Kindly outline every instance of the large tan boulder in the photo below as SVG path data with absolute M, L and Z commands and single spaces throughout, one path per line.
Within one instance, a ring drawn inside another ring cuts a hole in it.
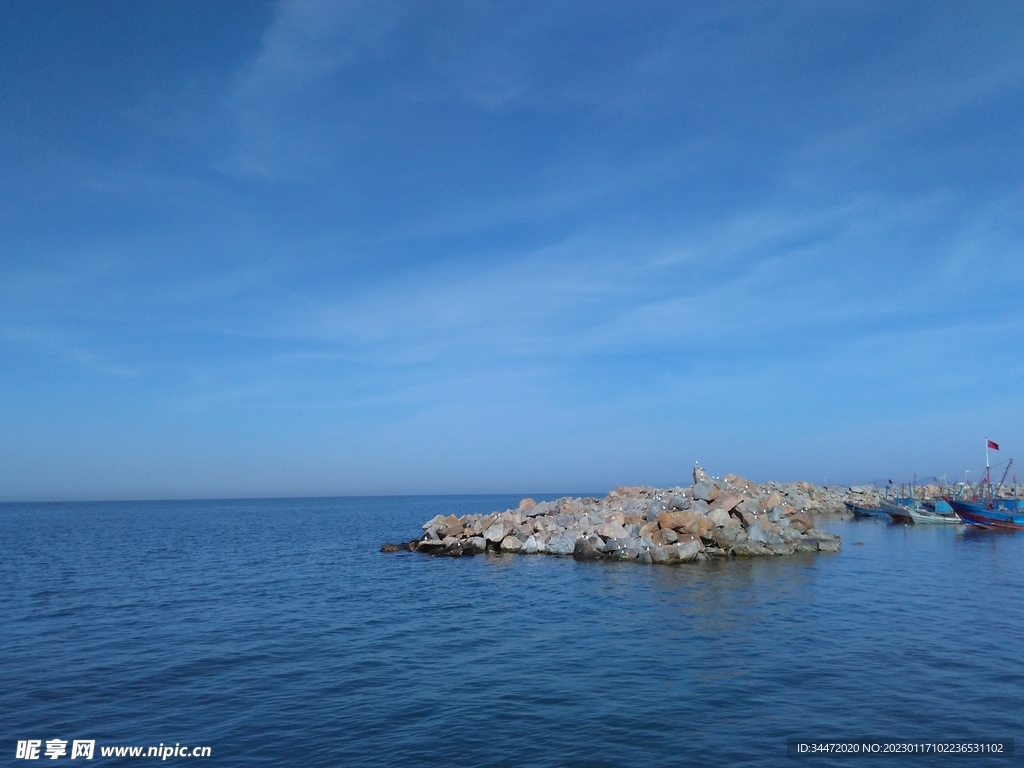
M 724 510 L 726 513 L 730 512 L 740 504 L 744 499 L 744 495 L 737 491 L 731 491 L 722 494 L 709 503 L 708 512 L 718 509 Z
M 501 551 L 516 552 L 521 550 L 524 544 L 516 537 L 512 535 L 509 535 L 501 540 L 500 547 Z
M 791 515 L 787 518 L 790 526 L 801 532 L 811 531 L 814 527 L 813 516 L 807 512 L 799 512 Z
M 743 490 L 754 495 L 757 491 L 757 486 L 752 482 L 741 476 L 733 474 L 727 474 L 722 479 L 723 482 L 734 488 Z
M 567 497 L 560 500 L 560 513 L 564 515 L 584 512 L 585 508 L 579 499 L 574 499 Z
M 678 540 L 679 536 L 672 528 L 664 528 L 655 532 L 651 537 L 652 542 L 656 545 L 663 546 L 673 544 Z
M 621 486 L 616 488 L 613 492 L 609 494 L 609 497 L 614 496 L 621 498 L 636 499 L 644 497 L 648 489 L 641 486 Z
M 607 539 L 622 539 L 629 538 L 629 534 L 624 527 L 620 523 L 612 522 L 608 522 L 596 527 L 595 532 L 601 537 Z
M 692 544 L 697 546 L 699 551 L 704 551 L 705 546 L 700 537 L 693 534 L 683 533 L 679 533 L 676 543 L 678 545 L 684 545 L 688 546 Z
M 424 529 L 433 528 L 439 535 L 443 537 L 449 528 L 459 524 L 459 518 L 454 515 L 437 515 L 421 527 Z
M 658 518 L 659 526 L 700 536 L 708 532 L 712 526 L 705 515 L 689 510 L 684 511 L 662 512 Z

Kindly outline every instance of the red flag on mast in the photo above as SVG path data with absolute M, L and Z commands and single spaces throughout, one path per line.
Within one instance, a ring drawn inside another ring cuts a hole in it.
M 987 448 L 989 448 L 995 450 L 999 450 L 999 448 L 998 444 L 993 441 L 989 440 L 987 440 Z

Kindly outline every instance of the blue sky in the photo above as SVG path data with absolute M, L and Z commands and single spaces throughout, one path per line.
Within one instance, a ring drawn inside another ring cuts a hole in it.
M 1019 2 L 465 3 L 251 2 L 43 3 L 7 1 L 0 40 L 0 500 L 603 490 L 622 483 L 682 483 L 695 459 L 717 474 L 837 482 L 979 472 L 986 435 L 1002 443 L 1001 460 L 1024 448 L 1024 141 L 1024 7 Z

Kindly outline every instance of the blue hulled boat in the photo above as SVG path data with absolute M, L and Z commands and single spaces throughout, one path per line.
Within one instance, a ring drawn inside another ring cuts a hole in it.
M 970 502 L 951 499 L 946 499 L 961 520 L 968 525 L 991 529 L 1016 530 L 1024 530 L 1024 504 L 1021 499 L 998 499 L 981 500 Z
M 883 517 L 888 518 L 889 514 L 885 510 L 878 508 L 863 507 L 844 500 L 844 505 L 853 513 L 855 517 Z

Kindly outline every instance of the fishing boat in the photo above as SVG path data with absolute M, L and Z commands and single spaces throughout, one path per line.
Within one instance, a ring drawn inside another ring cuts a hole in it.
M 994 488 L 991 483 L 991 468 L 989 462 L 989 449 L 999 451 L 998 444 L 986 438 L 986 466 L 981 485 L 982 495 L 971 500 L 950 498 L 945 499 L 965 524 L 988 529 L 1011 530 L 1024 530 L 1024 500 L 1013 498 L 1001 498 L 998 493 L 1004 486 L 1008 474 L 1013 464 L 1012 457 L 1007 463 L 1002 478 Z M 1013 491 L 1016 497 L 1016 478 L 1014 478 Z
M 921 501 L 922 505 L 929 511 L 944 515 L 956 515 L 953 509 L 945 499 L 941 498 L 937 499 L 932 499 Z
M 1020 499 L 994 499 L 970 501 L 951 499 L 947 500 L 961 520 L 967 525 L 990 529 L 1015 530 L 1024 530 L 1024 508 Z
M 904 505 L 882 502 L 882 507 L 895 523 L 908 524 L 960 524 L 961 520 L 953 511 L 950 506 L 948 515 L 927 508 L 924 503 L 916 501 L 910 501 Z M 943 501 L 943 506 L 947 506 Z
M 882 502 L 882 509 L 891 519 L 894 523 L 905 524 L 914 524 L 914 521 L 910 514 L 908 506 L 900 504 L 888 502 Z
M 889 517 L 888 513 L 884 509 L 865 507 L 844 500 L 844 505 L 853 513 L 855 517 Z

